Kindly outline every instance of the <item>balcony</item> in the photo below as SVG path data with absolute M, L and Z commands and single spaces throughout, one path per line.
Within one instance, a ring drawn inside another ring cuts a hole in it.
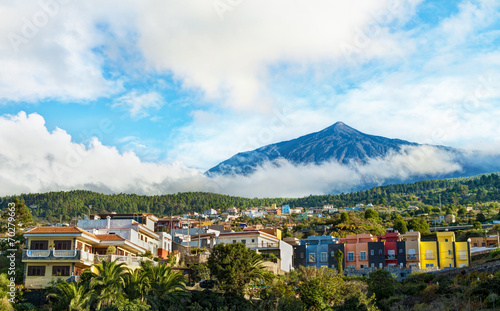
M 136 266 L 140 266 L 141 262 L 146 261 L 152 261 L 151 259 L 144 257 L 123 256 L 115 255 L 99 255 L 90 253 L 80 250 L 23 250 L 22 260 L 52 260 L 56 261 L 61 260 L 74 260 L 83 262 L 84 264 L 91 265 L 95 263 L 98 263 L 104 260 L 108 261 L 112 261 L 117 260 L 118 264 L 122 262 L 129 266 L 135 267 Z M 154 264 L 157 262 L 153 262 Z
M 396 256 L 394 255 L 386 255 L 386 260 L 396 260 Z
M 414 254 L 409 254 L 408 256 L 407 254 L 407 259 L 410 260 L 417 260 L 417 256 Z
M 141 265 L 141 262 L 151 261 L 154 265 L 158 264 L 149 258 L 145 257 L 143 257 L 123 256 L 115 255 L 95 255 L 95 262 L 98 263 L 102 261 L 113 261 L 117 260 L 117 263 L 124 263 L 128 266 L 137 267 Z
M 63 260 L 74 260 L 81 261 L 86 264 L 90 265 L 94 263 L 94 254 L 89 253 L 81 250 L 23 250 L 22 257 L 23 260 L 56 260 L 54 261 Z

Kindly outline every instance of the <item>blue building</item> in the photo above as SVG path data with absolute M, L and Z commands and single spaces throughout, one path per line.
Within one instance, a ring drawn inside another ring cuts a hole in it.
M 281 213 L 284 214 L 288 214 L 290 213 L 290 209 L 289 205 L 282 205 L 281 209 Z
M 329 266 L 328 245 L 337 243 L 338 239 L 331 236 L 312 236 L 301 240 L 299 245 L 294 248 L 294 265 L 296 269 L 299 265 L 306 266 L 315 266 L 318 268 L 323 267 L 321 266 L 327 267 Z

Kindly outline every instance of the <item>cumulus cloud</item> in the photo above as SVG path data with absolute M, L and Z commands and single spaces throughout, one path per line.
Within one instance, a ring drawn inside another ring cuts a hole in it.
M 0 117 L 0 179 L 1 183 L 0 195 L 7 195 L 23 193 L 81 189 L 110 193 L 164 194 L 182 191 L 206 191 L 250 197 L 274 197 L 281 196 L 292 197 L 354 190 L 367 185 L 380 185 L 392 180 L 407 181 L 420 176 L 443 176 L 456 172 L 460 172 L 463 168 L 456 154 L 432 146 L 410 147 L 392 153 L 383 158 L 370 159 L 366 164 L 353 163 L 346 165 L 335 163 L 325 163 L 321 165 L 294 165 L 284 160 L 265 164 L 254 173 L 247 176 L 222 176 L 208 177 L 198 170 L 187 167 L 182 162 L 166 163 L 157 163 L 143 162 L 132 152 L 119 153 L 114 147 L 105 146 L 95 138 L 87 145 L 73 143 L 70 135 L 60 128 L 49 132 L 45 126 L 45 119 L 37 114 L 27 115 L 23 112 L 13 116 Z
M 258 0 L 246 1 L 153 1 L 139 8 L 138 25 L 141 35 L 139 44 L 148 62 L 159 68 L 172 71 L 175 77 L 179 78 L 187 88 L 200 88 L 209 98 L 225 100 L 225 104 L 237 109 L 268 110 L 271 100 L 266 85 L 274 73 L 269 67 L 285 64 L 304 65 L 314 65 L 326 61 L 338 65 L 346 63 L 346 55 L 356 54 L 356 59 L 367 60 L 380 57 L 389 58 L 402 51 L 386 30 L 388 24 L 406 18 L 420 1 L 360 1 L 338 2 L 322 0 L 311 3 L 281 0 L 273 1 Z M 368 40 L 366 33 L 376 28 L 377 34 Z

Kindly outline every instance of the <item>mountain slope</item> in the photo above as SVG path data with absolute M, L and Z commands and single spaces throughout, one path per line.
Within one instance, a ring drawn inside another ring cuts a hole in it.
M 342 122 L 338 122 L 333 125 L 321 131 L 313 133 L 291 140 L 265 146 L 252 151 L 239 153 L 207 171 L 207 175 L 223 174 L 221 175 L 234 174 L 249 174 L 255 171 L 256 168 L 267 162 L 273 162 L 279 159 L 285 159 L 294 164 L 307 164 L 311 163 L 318 164 L 329 161 L 333 161 L 344 164 L 352 162 L 365 162 L 370 158 L 382 157 L 386 155 L 391 151 L 398 151 L 403 146 L 419 146 L 419 144 L 398 139 L 393 139 L 365 134 L 352 128 Z

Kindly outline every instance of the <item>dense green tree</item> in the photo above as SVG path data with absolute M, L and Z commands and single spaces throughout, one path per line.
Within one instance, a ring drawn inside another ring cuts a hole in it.
M 395 221 L 394 220 L 393 228 L 399 232 L 399 233 L 404 234 L 408 231 L 407 224 L 405 220 L 401 217 L 397 217 Z
M 390 272 L 382 269 L 373 271 L 369 274 L 368 285 L 368 292 L 375 294 L 378 301 L 389 298 L 394 295 L 395 291 L 396 280 L 393 277 Z
M 207 262 L 211 275 L 217 279 L 219 283 L 219 287 L 224 291 L 238 294 L 242 294 L 246 286 L 253 280 L 262 276 L 264 269 L 260 263 L 260 256 L 253 251 L 249 249 L 242 243 L 233 243 L 229 244 L 217 244 L 214 248 Z
M 375 210 L 372 208 L 367 208 L 365 211 L 364 215 L 365 219 L 368 219 L 379 220 L 379 213 Z
M 349 221 L 349 216 L 347 212 L 342 212 L 340 215 L 340 221 L 343 223 L 348 223 Z
M 204 279 L 209 279 L 210 275 L 210 271 L 207 264 L 205 263 L 200 263 L 196 262 L 194 263 L 189 265 L 190 270 L 191 268 L 192 274 L 192 278 L 194 282 L 198 282 Z
M 476 221 L 482 223 L 486 222 L 486 218 L 484 214 L 481 212 L 482 213 L 478 213 L 476 216 Z
M 426 234 L 430 233 L 429 226 L 429 225 L 425 219 L 419 218 L 418 219 L 412 218 L 408 224 L 408 229 L 411 230 L 418 231 L 422 234 Z

